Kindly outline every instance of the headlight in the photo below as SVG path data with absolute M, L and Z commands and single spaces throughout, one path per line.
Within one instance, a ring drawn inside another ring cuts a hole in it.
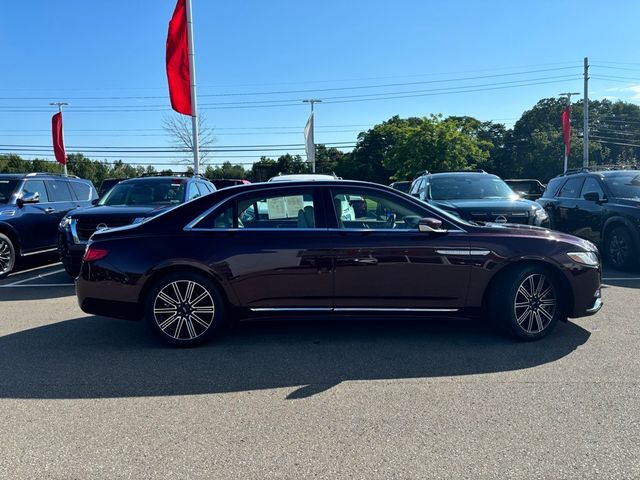
M 59 228 L 61 229 L 65 229 L 70 225 L 71 221 L 71 217 L 69 216 L 65 216 L 61 221 L 59 224 Z
M 566 254 L 576 263 L 588 266 L 599 266 L 599 261 L 596 252 L 591 251 L 587 252 L 570 252 Z
M 537 225 L 539 225 L 546 221 L 549 217 L 547 213 L 543 208 L 538 208 L 540 209 L 536 209 L 534 214 L 535 216 L 535 220 Z

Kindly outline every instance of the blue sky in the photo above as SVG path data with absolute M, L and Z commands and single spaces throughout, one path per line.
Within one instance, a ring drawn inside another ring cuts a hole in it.
M 317 107 L 316 142 L 352 145 L 358 133 L 397 114 L 403 116 L 464 115 L 511 124 L 538 100 L 566 91 L 582 92 L 582 57 L 589 56 L 591 66 L 590 98 L 612 97 L 640 103 L 640 52 L 637 40 L 640 1 L 513 1 L 326 0 L 321 2 L 236 0 L 232 1 L 193 0 L 199 104 L 216 138 L 213 148 L 256 151 L 215 153 L 209 162 L 251 163 L 263 154 L 275 157 L 284 152 L 254 145 L 301 145 L 282 149 L 301 154 L 302 131 L 310 110 L 300 100 L 311 97 L 325 100 Z M 34 1 L 4 2 L 0 30 L 4 65 L 0 87 L 0 144 L 29 158 L 38 151 L 52 156 L 50 133 L 51 101 L 69 101 L 64 117 L 67 152 L 104 150 L 86 155 L 110 161 L 119 156 L 132 163 L 172 164 L 176 158 L 173 154 L 105 153 L 106 148 L 167 147 L 168 139 L 162 128 L 163 115 L 172 115 L 168 99 L 164 58 L 167 27 L 176 0 Z M 33 145 L 32 153 L 26 148 L 6 145 Z

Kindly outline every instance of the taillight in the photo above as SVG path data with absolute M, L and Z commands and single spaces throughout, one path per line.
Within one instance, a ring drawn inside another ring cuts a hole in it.
M 89 246 L 85 252 L 83 259 L 83 261 L 88 262 L 96 261 L 106 257 L 109 252 L 108 250 Z

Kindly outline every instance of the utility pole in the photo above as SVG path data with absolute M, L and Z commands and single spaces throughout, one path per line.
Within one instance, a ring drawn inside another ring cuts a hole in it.
M 312 172 L 315 173 L 316 169 L 315 156 L 314 121 L 314 104 L 323 102 L 319 99 L 304 99 L 302 103 L 309 103 L 311 107 L 311 114 L 305 128 L 305 145 L 307 156 L 307 162 L 311 163 L 312 168 Z
M 200 174 L 198 137 L 199 135 L 198 129 L 197 110 L 196 83 L 195 62 L 195 57 L 193 35 L 193 28 L 192 15 L 191 0 L 186 0 L 187 34 L 188 42 L 189 65 L 191 85 L 190 84 L 191 92 L 192 120 L 193 151 L 194 165 L 194 175 Z
M 66 106 L 70 105 L 66 102 L 50 102 L 49 105 L 53 106 L 57 106 L 59 112 L 62 116 L 62 106 Z M 64 170 L 64 175 L 67 176 L 68 174 L 66 160 L 63 166 Z M 63 145 L 64 143 L 64 130 L 62 129 Z
M 588 57 L 584 57 L 584 90 L 583 113 L 583 168 L 588 168 L 589 162 L 589 127 L 588 125 L 589 118 L 588 79 L 589 81 L 588 73 L 589 65 L 588 61 Z
M 571 104 L 571 96 L 575 95 L 579 95 L 579 92 L 567 92 L 565 93 L 561 93 L 558 95 L 562 96 L 566 96 L 567 100 L 567 105 L 570 112 Z M 565 144 L 564 166 L 563 173 L 567 173 L 566 172 L 568 168 L 568 154 L 567 150 L 566 143 Z

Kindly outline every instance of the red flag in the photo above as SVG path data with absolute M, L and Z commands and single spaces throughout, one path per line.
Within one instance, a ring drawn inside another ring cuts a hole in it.
M 169 23 L 168 35 L 166 45 L 166 65 L 170 96 L 172 107 L 175 111 L 185 115 L 192 115 L 192 109 L 190 85 L 190 76 L 186 13 L 185 0 L 177 0 L 176 6 L 172 17 Z
M 562 124 L 564 136 L 565 150 L 565 155 L 568 157 L 570 153 L 570 144 L 571 134 L 570 119 L 570 115 L 571 109 L 569 105 L 562 111 Z
M 52 128 L 53 146 L 55 157 L 57 162 L 65 166 L 67 163 L 63 139 L 63 132 L 62 115 L 60 112 L 53 115 L 52 120 Z

